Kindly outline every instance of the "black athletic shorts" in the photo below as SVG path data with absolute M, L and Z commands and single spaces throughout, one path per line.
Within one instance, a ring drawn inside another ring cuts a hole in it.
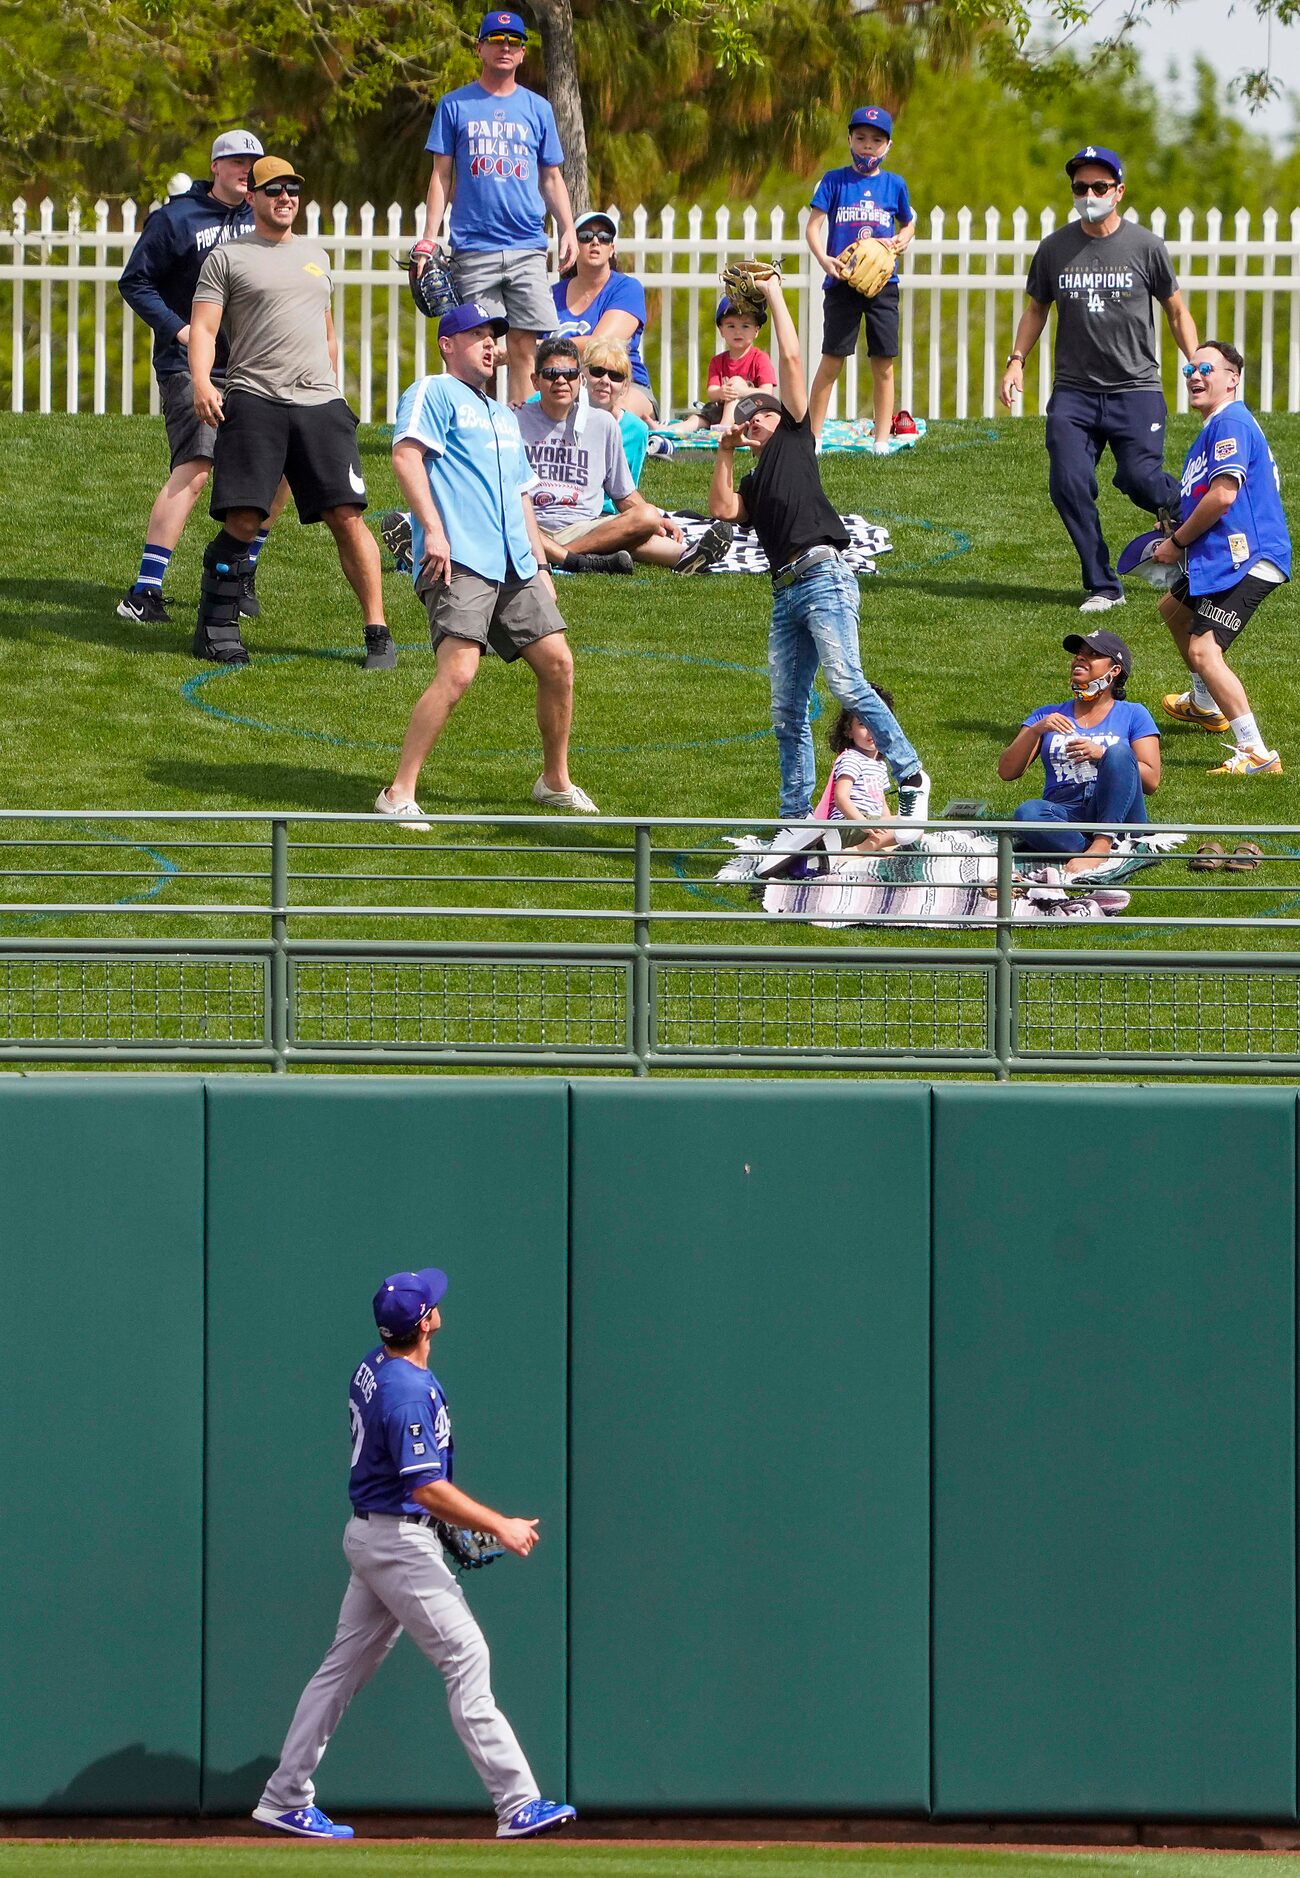
M 1230 588 L 1201 596 L 1191 596 L 1186 574 L 1180 574 L 1169 590 L 1172 598 L 1192 611 L 1192 620 L 1187 630 L 1193 636 L 1211 632 L 1222 650 L 1226 651 L 1246 625 L 1261 602 L 1281 584 L 1248 574 Z
M 302 524 L 317 523 L 325 510 L 346 505 L 365 510 L 367 499 L 356 438 L 357 418 L 342 398 L 315 405 L 284 405 L 238 389 L 224 395 L 224 419 L 217 431 L 210 503 L 211 517 L 222 522 L 233 509 L 253 509 L 267 517 L 281 477 L 287 478 Z
M 860 321 L 865 321 L 869 357 L 893 358 L 898 355 L 899 313 L 899 285 L 897 280 L 889 282 L 877 296 L 867 299 L 842 280 L 828 281 L 824 291 L 823 355 L 848 358 L 856 351 Z

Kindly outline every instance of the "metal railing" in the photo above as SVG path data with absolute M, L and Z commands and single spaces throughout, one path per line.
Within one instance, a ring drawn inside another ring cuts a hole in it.
M 74 201 L 61 213 L 48 197 L 32 208 L 18 197 L 0 231 L 0 323 L 10 326 L 8 357 L 0 351 L 0 394 L 12 411 L 159 411 L 157 386 L 149 370 L 151 336 L 117 295 L 116 282 L 144 218 L 134 202 L 96 204 L 87 213 Z M 1021 310 L 1029 261 L 1039 240 L 1057 226 L 1057 210 L 1048 206 L 1033 217 L 1022 207 L 1007 219 L 994 210 L 928 211 L 902 263 L 898 404 L 931 418 L 1002 416 L 996 392 Z M 648 291 L 651 317 L 642 346 L 662 410 L 703 394 L 704 368 L 716 347 L 713 316 L 724 262 L 754 252 L 782 258 L 805 358 L 819 348 L 822 275 L 803 239 L 808 212 L 718 209 L 713 215 L 668 205 L 654 217 L 638 206 L 621 223 L 619 255 Z M 1157 207 L 1144 219 L 1167 242 L 1181 288 L 1203 335 L 1231 338 L 1252 363 L 1246 392 L 1253 409 L 1300 411 L 1300 210 L 1198 214 L 1187 207 L 1172 215 Z M 328 248 L 334 276 L 334 315 L 345 391 L 364 421 L 393 420 L 403 386 L 440 362 L 394 258 L 423 230 L 424 208 L 324 205 L 305 205 L 301 230 Z M 851 357 L 831 415 L 870 415 L 870 378 Z M 1042 344 L 1026 375 L 1026 395 L 1016 412 L 1044 410 L 1051 383 L 1050 344 Z M 1161 316 L 1154 334 L 1177 409 L 1188 408 L 1176 350 Z
M 960 918 L 944 900 L 860 927 L 826 930 L 817 909 L 773 914 L 749 885 L 717 882 L 740 837 L 770 835 L 773 823 L 671 819 L 431 816 L 429 834 L 414 834 L 372 815 L 0 811 L 0 1062 L 259 1064 L 273 1070 L 343 1064 L 540 1067 L 624 1071 L 901 1071 L 943 1074 L 1293 1075 L 1300 1071 L 1300 828 L 1190 830 L 1181 849 L 1124 884 L 1130 906 L 1109 919 L 1022 920 L 1011 823 L 979 823 L 982 876 Z M 1203 835 L 1250 836 L 1265 855 L 1251 872 L 1188 875 L 1186 861 Z

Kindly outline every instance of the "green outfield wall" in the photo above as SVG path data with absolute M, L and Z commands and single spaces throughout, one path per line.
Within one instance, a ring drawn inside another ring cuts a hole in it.
M 368 1297 L 387 1270 L 440 1262 L 452 1278 L 433 1363 L 453 1403 L 459 1478 L 486 1500 L 543 1519 L 544 1545 L 471 1578 L 470 1595 L 494 1649 L 494 1683 L 547 1791 L 603 1811 L 801 1811 L 913 1816 L 1297 1820 L 1296 1445 L 1297 1094 L 1287 1091 L 370 1077 L 39 1076 L 0 1080 L 0 1811 L 222 1815 L 252 1807 L 304 1682 L 328 1644 L 345 1580 L 346 1378 L 374 1339 Z M 437 1676 L 404 1639 L 345 1718 L 321 1772 L 329 1809 L 478 1810 L 485 1800 L 450 1729 Z

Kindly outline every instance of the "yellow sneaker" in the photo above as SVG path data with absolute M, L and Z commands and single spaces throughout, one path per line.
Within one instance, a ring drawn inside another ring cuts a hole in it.
M 1181 694 L 1167 694 L 1161 698 L 1162 708 L 1166 714 L 1177 720 L 1214 733 L 1225 733 L 1229 728 L 1228 721 L 1219 712 L 1207 713 L 1197 706 L 1192 692 L 1188 691 Z
M 1219 776 L 1250 776 L 1266 774 L 1279 775 L 1283 773 L 1279 753 L 1261 748 L 1250 749 L 1237 747 L 1232 749 L 1228 759 L 1221 765 L 1210 769 L 1209 774 Z

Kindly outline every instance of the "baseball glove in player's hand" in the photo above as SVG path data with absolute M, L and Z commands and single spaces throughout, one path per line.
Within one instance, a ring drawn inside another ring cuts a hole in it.
M 780 263 L 755 260 L 743 260 L 730 263 L 722 270 L 721 281 L 727 297 L 733 306 L 750 313 L 761 320 L 767 317 L 767 301 L 759 283 L 772 279 L 781 280 Z
M 420 311 L 428 318 L 438 318 L 460 302 L 446 258 L 432 243 L 421 242 L 416 244 L 404 262 L 407 268 L 410 290 Z
M 892 278 L 896 263 L 896 253 L 888 244 L 875 237 L 859 237 L 838 256 L 840 277 L 857 292 L 868 299 L 879 294 Z
M 446 1552 L 450 1555 L 459 1569 L 476 1569 L 490 1564 L 505 1555 L 504 1549 L 491 1534 L 471 1529 L 454 1527 L 444 1522 L 437 1522 L 435 1526 L 436 1536 Z

